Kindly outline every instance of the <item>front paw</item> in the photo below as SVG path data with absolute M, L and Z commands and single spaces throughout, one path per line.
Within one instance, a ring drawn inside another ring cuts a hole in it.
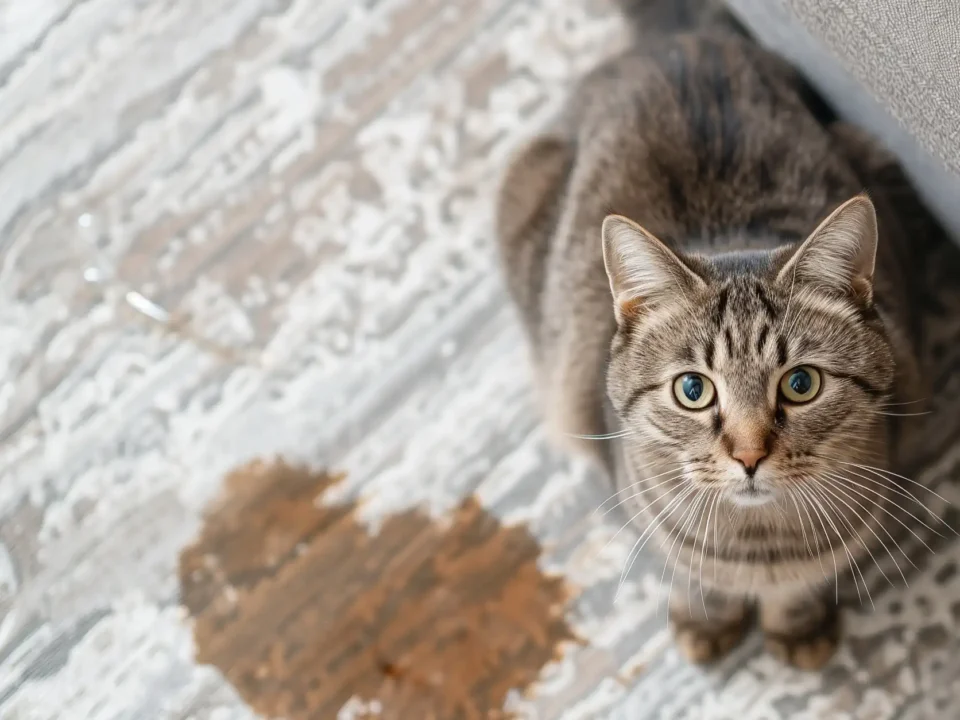
M 839 644 L 841 632 L 840 612 L 835 605 L 824 602 L 816 610 L 808 609 L 793 618 L 796 622 L 782 622 L 785 614 L 779 612 L 781 622 L 771 623 L 762 614 L 761 618 L 765 639 L 765 645 L 769 652 L 786 664 L 805 671 L 816 671 L 824 667 L 834 655 Z
M 699 665 L 710 665 L 720 660 L 742 642 L 750 627 L 745 616 L 738 621 L 730 623 L 713 623 L 702 620 L 683 620 L 671 619 L 671 627 L 677 647 L 683 657 L 691 663 Z

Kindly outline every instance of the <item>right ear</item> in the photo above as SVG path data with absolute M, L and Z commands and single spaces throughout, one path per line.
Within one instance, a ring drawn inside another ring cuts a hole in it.
M 685 297 L 687 293 L 702 288 L 705 284 L 703 279 L 691 270 L 678 256 L 656 237 L 634 222 L 618 214 L 605 217 L 602 228 L 603 257 L 614 301 L 614 308 L 618 323 L 633 319 L 662 302 Z

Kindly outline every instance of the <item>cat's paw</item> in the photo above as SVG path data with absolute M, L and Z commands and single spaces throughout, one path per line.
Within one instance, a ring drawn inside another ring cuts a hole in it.
M 672 621 L 671 626 L 677 648 L 683 657 L 691 663 L 698 665 L 709 665 L 720 660 L 742 642 L 748 630 L 748 625 L 745 619 L 734 623 L 724 624 L 699 621 Z
M 799 616 L 805 615 L 806 622 L 800 622 L 792 628 L 781 622 L 774 628 L 770 624 L 764 625 L 765 617 L 760 617 L 765 639 L 765 645 L 768 651 L 784 663 L 804 671 L 816 671 L 824 667 L 834 655 L 839 644 L 841 632 L 840 615 L 836 607 L 826 603 L 816 608 L 817 613 L 811 613 L 807 607 L 805 613 L 795 613 Z M 811 615 L 817 620 L 810 623 Z M 795 620 L 801 619 L 795 616 Z
M 816 671 L 824 667 L 834 655 L 839 643 L 838 636 L 825 635 L 796 638 L 766 635 L 765 640 L 765 645 L 768 651 L 782 662 L 804 671 Z

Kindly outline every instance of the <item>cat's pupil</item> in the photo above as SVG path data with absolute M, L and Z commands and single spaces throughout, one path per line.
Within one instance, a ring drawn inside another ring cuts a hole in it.
M 812 386 L 812 379 L 809 373 L 804 370 L 796 370 L 791 375 L 789 379 L 789 384 L 792 390 L 799 395 L 804 395 L 809 392 Z
M 703 383 L 701 378 L 696 375 L 688 375 L 683 379 L 682 386 L 684 394 L 690 401 L 695 402 L 699 400 L 703 392 Z

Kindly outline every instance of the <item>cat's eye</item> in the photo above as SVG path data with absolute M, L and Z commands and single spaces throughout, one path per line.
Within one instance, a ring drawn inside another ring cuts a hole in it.
M 822 382 L 821 375 L 817 369 L 810 366 L 799 366 L 790 370 L 782 376 L 779 386 L 782 396 L 791 403 L 805 403 L 814 399 L 820 391 Z
M 715 387 L 710 379 L 698 373 L 686 373 L 674 379 L 673 390 L 676 398 L 681 405 L 687 409 L 696 410 L 704 409 L 712 404 L 715 398 Z

